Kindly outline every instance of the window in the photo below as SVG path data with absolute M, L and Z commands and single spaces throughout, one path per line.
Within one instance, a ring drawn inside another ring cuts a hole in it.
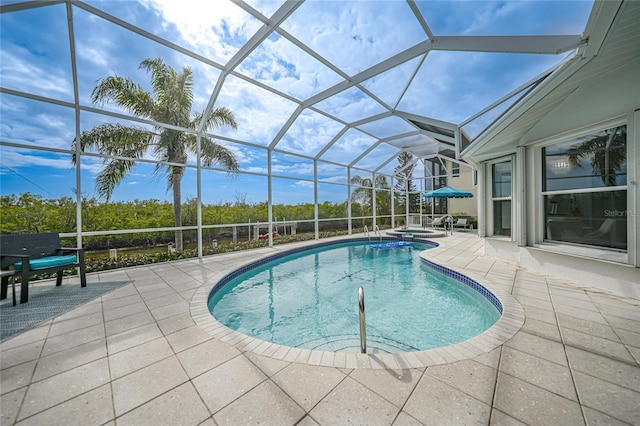
M 460 175 L 460 166 L 458 163 L 452 162 L 452 177 L 459 177 Z
M 493 215 L 493 235 L 511 236 L 511 210 L 512 162 L 510 160 L 503 162 L 492 164 L 492 193 Z
M 627 165 L 626 126 L 619 126 L 542 148 L 543 168 L 542 196 L 545 208 L 545 240 L 564 242 L 604 247 L 622 250 L 627 250 Z

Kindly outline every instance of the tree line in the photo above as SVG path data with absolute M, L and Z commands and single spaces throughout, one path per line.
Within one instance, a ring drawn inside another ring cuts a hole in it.
M 76 201 L 73 197 L 48 198 L 27 192 L 19 195 L 0 195 L 1 216 L 0 221 L 0 233 L 5 234 L 53 232 L 64 233 L 76 233 L 77 222 Z M 171 202 L 154 199 L 147 200 L 119 201 L 102 201 L 96 198 L 83 198 L 81 210 L 82 232 L 172 227 L 174 223 L 174 208 Z M 247 224 L 268 221 L 268 205 L 266 201 L 255 203 L 248 203 L 242 200 L 202 205 L 202 220 L 204 225 Z M 173 241 L 174 235 L 170 232 L 113 235 L 87 238 L 94 249 L 106 248 L 107 242 L 109 247 L 126 247 L 165 243 Z M 314 220 L 314 206 L 311 202 L 296 205 L 274 204 L 273 209 L 274 220 L 291 222 Z M 345 227 L 348 214 L 348 201 L 339 203 L 326 201 L 318 205 L 318 219 L 340 219 L 345 223 L 336 223 L 332 226 Z M 182 205 L 182 218 L 183 226 L 197 226 L 197 199 L 187 199 Z M 355 200 L 352 203 L 352 217 L 371 216 L 371 208 L 369 199 L 361 199 L 361 203 Z M 298 232 L 313 231 L 313 223 L 301 223 L 297 225 Z M 386 207 L 378 205 L 378 215 L 390 215 L 383 212 Z M 246 225 L 241 231 L 243 237 L 249 231 Z M 217 232 L 231 232 L 228 230 L 221 230 Z M 358 221 L 353 226 L 361 226 Z M 264 224 L 262 231 L 266 231 Z
M 92 103 L 99 106 L 109 104 L 116 105 L 134 116 L 175 126 L 171 129 L 158 124 L 150 130 L 118 123 L 107 123 L 84 132 L 72 142 L 72 152 L 95 149 L 109 158 L 96 178 L 96 188 L 101 199 L 106 200 L 104 208 L 113 207 L 113 203 L 108 203 L 115 188 L 132 170 L 137 159 L 150 149 L 158 159 L 168 162 L 167 166 L 158 166 L 156 171 L 166 177 L 173 196 L 173 205 L 155 200 L 135 201 L 124 206 L 115 206 L 123 209 L 118 216 L 129 216 L 122 213 L 132 209 L 133 217 L 119 219 L 108 213 L 106 217 L 83 219 L 83 228 L 110 229 L 128 229 L 131 225 L 120 221 L 135 221 L 134 227 L 181 227 L 195 224 L 194 202 L 182 203 L 181 198 L 181 183 L 188 154 L 199 152 L 204 166 L 221 165 L 230 175 L 239 172 L 239 165 L 234 155 L 229 149 L 203 134 L 196 138 L 196 130 L 209 131 L 226 126 L 236 129 L 237 125 L 233 112 L 225 107 L 196 112 L 192 111 L 194 95 L 192 71 L 185 66 L 179 73 L 160 58 L 143 60 L 138 67 L 150 73 L 152 92 L 145 91 L 142 86 L 131 79 L 115 75 L 100 79 L 91 94 Z M 231 205 L 203 206 L 203 222 L 208 224 L 245 222 L 249 220 L 266 221 L 266 202 L 253 205 Z M 399 155 L 399 164 L 395 171 L 398 179 L 395 186 L 401 197 L 395 201 L 402 205 L 419 203 L 419 194 L 412 194 L 405 200 L 406 191 L 413 192 L 415 188 L 411 180 L 415 162 L 410 152 Z M 292 220 L 313 218 L 313 204 L 274 207 L 274 215 Z M 345 203 L 323 203 L 319 208 L 321 218 L 348 217 Z M 362 216 L 367 206 L 372 207 L 372 189 L 360 188 L 353 193 L 358 199 Z M 390 214 L 391 197 L 387 191 L 387 197 L 381 196 L 376 211 Z M 174 239 L 178 252 L 183 249 L 183 231 L 177 228 Z M 376 179 L 375 189 L 390 189 L 384 177 L 381 182 Z M 373 181 L 356 177 L 357 183 L 373 187 Z M 29 217 L 22 225 L 32 225 L 38 219 Z M 59 200 L 60 207 L 69 205 L 70 200 Z M 88 209 L 97 201 L 87 200 Z M 62 225 L 68 225 L 75 219 L 67 219 Z M 172 209 L 171 216 L 167 215 L 168 207 Z M 73 160 L 78 161 L 74 153 Z M 173 223 L 168 223 L 169 216 Z

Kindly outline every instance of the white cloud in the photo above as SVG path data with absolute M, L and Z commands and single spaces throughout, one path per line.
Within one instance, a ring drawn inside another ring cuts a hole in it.
M 266 40 L 242 62 L 238 69 L 242 73 L 282 92 L 301 100 L 306 99 L 339 82 L 342 78 L 308 54 L 283 37 L 274 34 Z
M 41 147 L 46 147 L 62 149 L 70 149 L 72 141 L 74 137 L 73 110 L 52 105 L 38 103 L 8 96 L 1 99 L 3 117 L 0 123 L 0 134 L 3 139 L 8 141 Z
M 342 183 L 342 184 L 346 183 L 346 176 L 344 175 L 337 175 L 335 176 L 330 176 L 322 177 L 321 180 L 322 182 L 335 183 Z
M 239 49 L 257 30 L 262 24 L 233 3 L 229 1 L 215 1 L 203 2 L 199 0 L 146 0 L 147 4 L 152 8 L 160 12 L 166 21 L 175 25 L 181 36 L 189 45 L 203 52 L 213 56 L 214 60 L 224 63 L 230 59 Z
M 274 174 L 294 176 L 307 176 L 311 178 L 313 177 L 313 165 L 308 163 L 297 163 L 293 164 L 272 166 L 272 173 Z
M 486 2 L 482 3 L 478 2 L 474 11 L 468 15 L 472 18 L 472 21 L 462 34 L 484 34 L 495 33 L 497 20 L 512 18 L 517 12 L 527 7 L 525 2 L 503 2 L 499 3 L 493 2 Z
M 262 174 L 266 175 L 267 173 L 267 169 L 266 167 L 254 166 L 249 166 L 242 169 L 243 172 L 252 173 Z
M 245 170 L 243 166 L 253 164 L 257 162 L 261 162 L 266 164 L 266 149 L 262 153 L 258 149 L 247 147 L 240 145 L 230 143 L 223 141 L 215 141 L 219 144 L 226 147 L 230 151 L 232 152 L 239 164 L 242 170 Z
M 316 104 L 318 108 L 332 115 L 349 123 L 375 115 L 387 111 L 384 107 L 356 87 L 352 87 Z
M 306 110 L 301 113 L 288 130 L 277 146 L 280 149 L 307 155 L 314 156 L 328 143 L 333 139 L 344 126 L 339 123 L 311 110 Z
M 312 189 L 314 188 L 314 184 L 313 182 L 305 181 L 296 181 L 294 185 L 301 188 L 307 188 Z
M 283 1 L 281 0 L 277 1 L 273 0 L 243 0 L 248 4 L 268 18 L 282 5 Z
M 218 131 L 220 135 L 247 142 L 265 145 L 269 144 L 295 109 L 296 105 L 266 90 L 257 87 L 231 75 L 226 81 L 215 106 L 227 106 L 233 111 L 238 125 L 238 129 L 223 128 Z
M 12 45 L 3 39 L 0 66 L 0 74 L 2 78 L 2 86 L 48 97 L 66 100 L 72 100 L 73 91 L 67 70 L 57 69 L 48 62 L 44 63 L 36 58 L 30 51 L 20 46 Z
M 327 151 L 322 157 L 322 159 L 336 162 L 344 164 L 348 164 L 352 161 L 359 155 L 371 146 L 376 140 L 355 129 L 350 129 L 334 144 Z
M 397 1 L 375 2 L 358 1 L 352 2 L 342 2 L 310 1 L 301 5 L 282 26 L 348 74 L 353 75 L 396 53 L 397 53 L 427 38 L 425 34 L 406 3 Z
M 358 167 L 366 169 L 375 169 L 383 162 L 394 156 L 398 151 L 398 149 L 390 145 L 383 143 L 377 146 L 367 155 L 362 158 L 359 162 L 355 164 L 355 167 Z
M 404 133 L 405 133 L 417 130 L 404 120 L 398 117 L 391 116 L 362 125 L 359 126 L 359 128 L 372 134 L 377 137 L 382 138 Z
M 57 154 L 44 154 L 40 151 L 3 147 L 2 150 L 2 162 L 3 166 L 18 169 L 25 167 L 41 167 L 49 170 L 47 175 L 51 175 L 51 169 L 58 170 L 67 170 L 71 171 L 75 167 L 71 161 L 71 157 Z M 99 165 L 89 161 L 84 161 L 80 164 L 82 169 L 96 174 L 99 170 Z
M 413 59 L 361 83 L 361 85 L 370 91 L 393 109 L 399 100 L 400 96 L 405 89 L 417 67 L 421 57 Z
M 112 67 L 113 63 L 110 57 L 103 53 L 112 49 L 111 39 L 102 36 L 104 35 L 99 33 L 90 39 L 80 39 L 77 43 L 77 57 L 89 63 L 98 68 L 108 70 Z

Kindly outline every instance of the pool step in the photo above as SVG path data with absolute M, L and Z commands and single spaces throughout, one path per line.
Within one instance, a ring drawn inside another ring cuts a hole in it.
M 311 340 L 296 346 L 300 348 L 332 352 L 360 353 L 360 343 L 359 336 L 355 335 L 341 335 L 337 336 L 330 336 Z M 367 335 L 367 353 L 394 353 L 412 351 L 417 351 L 419 349 L 407 344 L 389 339 Z
M 438 238 L 446 236 L 444 232 L 433 230 L 420 230 L 410 231 L 404 230 L 400 231 L 396 230 L 386 231 L 386 235 L 392 236 L 402 240 L 427 241 L 431 238 Z

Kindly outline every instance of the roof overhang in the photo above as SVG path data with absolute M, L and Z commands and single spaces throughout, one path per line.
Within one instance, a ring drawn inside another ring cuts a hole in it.
M 601 78 L 605 74 L 628 68 L 626 74 L 637 72 L 636 86 L 629 88 L 630 93 L 627 97 L 632 100 L 636 95 L 632 92 L 639 91 L 640 67 L 633 68 L 633 62 L 640 58 L 640 30 L 636 27 L 640 19 L 640 2 L 627 0 L 596 1 L 585 30 L 583 45 L 547 78 L 501 116 L 461 153 L 462 158 L 471 163 L 475 163 L 514 152 L 517 146 L 526 145 L 531 131 L 561 105 L 571 98 L 587 84 Z

